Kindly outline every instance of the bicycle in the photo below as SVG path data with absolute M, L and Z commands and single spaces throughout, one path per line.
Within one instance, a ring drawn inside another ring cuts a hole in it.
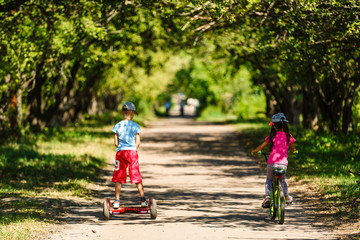
M 286 201 L 281 183 L 280 181 L 282 177 L 285 173 L 285 170 L 280 168 L 274 168 L 273 173 L 272 186 L 270 194 L 270 204 L 268 207 L 270 210 L 271 221 L 276 219 L 276 215 L 278 215 L 278 222 L 279 224 L 283 224 L 285 219 L 285 211 Z M 259 150 L 259 154 L 264 156 L 266 163 L 268 162 L 267 154 Z

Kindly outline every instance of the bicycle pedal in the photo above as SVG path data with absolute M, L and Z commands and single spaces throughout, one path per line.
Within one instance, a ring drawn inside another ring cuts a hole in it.
M 270 204 L 268 205 L 262 204 L 262 208 L 270 208 Z

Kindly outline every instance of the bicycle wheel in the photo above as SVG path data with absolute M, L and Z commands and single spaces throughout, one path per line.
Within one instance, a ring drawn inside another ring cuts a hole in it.
M 271 201 L 270 206 L 270 214 L 271 220 L 274 220 L 276 217 L 277 208 L 276 207 L 276 203 L 275 199 L 276 201 L 275 195 L 276 197 L 276 191 L 274 187 L 274 183 L 273 182 L 272 187 L 270 194 Z
M 283 189 L 280 183 L 279 182 L 279 186 L 278 203 L 279 203 L 278 208 L 278 220 L 279 224 L 283 224 L 285 219 L 285 199 L 283 191 Z

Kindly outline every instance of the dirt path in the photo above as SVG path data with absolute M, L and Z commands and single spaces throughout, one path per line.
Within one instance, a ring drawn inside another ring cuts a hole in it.
M 113 199 L 113 185 L 110 181 L 113 167 L 111 159 L 102 179 L 92 188 L 99 192 L 98 197 L 93 205 L 77 208 L 67 215 L 67 224 L 48 238 L 52 240 L 75 239 L 167 239 L 192 239 L 196 240 L 207 239 L 333 239 L 331 235 L 324 229 L 312 226 L 312 218 L 304 214 L 304 207 L 301 202 L 296 200 L 296 193 L 292 193 L 296 202 L 293 206 L 287 208 L 285 223 L 280 225 L 269 219 L 268 210 L 260 207 L 264 190 L 264 174 L 255 162 L 244 153 L 236 140 L 235 129 L 229 126 L 221 125 L 201 124 L 190 119 L 170 118 L 154 123 L 142 132 L 142 143 L 139 153 L 140 165 L 147 197 L 154 197 L 158 202 L 158 216 L 157 220 L 151 220 L 148 215 L 125 214 L 112 217 L 111 221 L 103 221 L 101 201 L 106 197 Z M 123 205 L 137 205 L 139 200 L 135 185 L 126 184 L 123 188 L 121 199 Z

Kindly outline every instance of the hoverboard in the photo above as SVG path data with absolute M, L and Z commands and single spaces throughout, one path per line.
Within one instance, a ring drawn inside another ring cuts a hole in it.
M 113 215 L 117 215 L 127 213 L 145 214 L 149 214 L 150 212 L 150 218 L 152 219 L 156 219 L 157 215 L 157 207 L 156 200 L 153 198 L 149 198 L 148 206 L 144 207 L 125 207 L 113 208 L 111 204 L 109 199 L 105 199 L 103 203 L 103 219 L 106 220 L 110 220 L 110 216 Z

